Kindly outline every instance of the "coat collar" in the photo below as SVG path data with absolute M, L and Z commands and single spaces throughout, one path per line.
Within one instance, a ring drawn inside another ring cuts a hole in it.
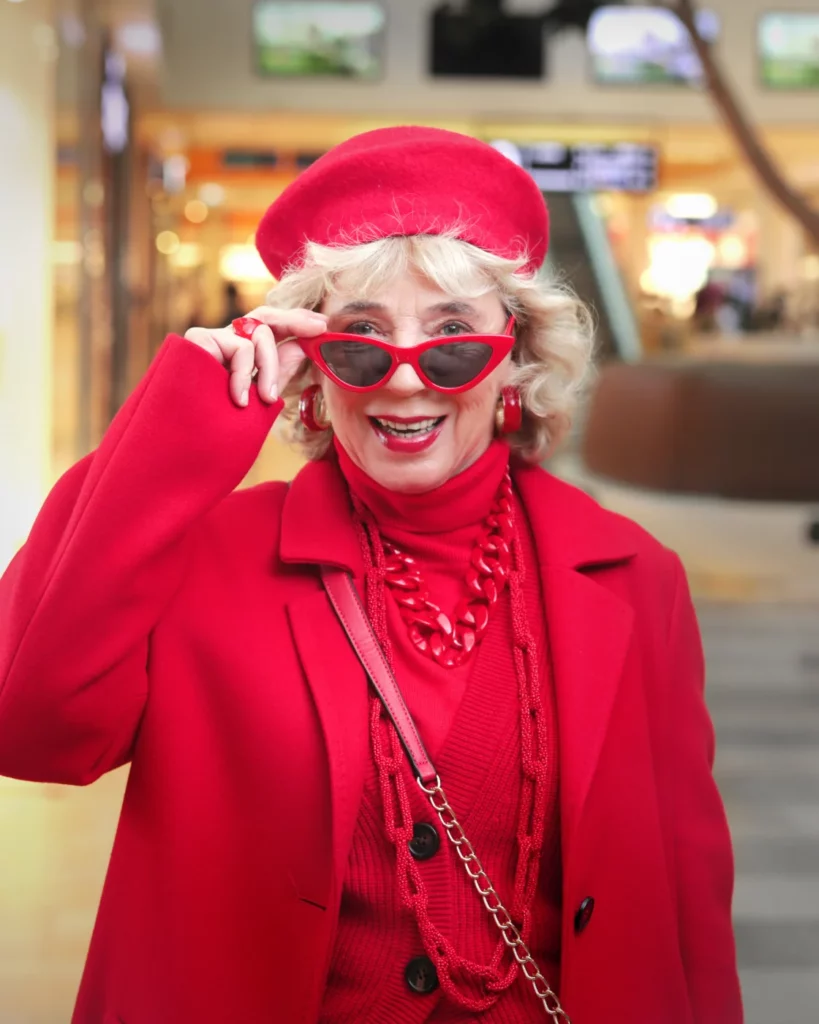
M 292 482 L 285 499 L 282 514 L 280 557 L 284 563 L 326 564 L 342 568 L 355 573 L 361 568 L 361 549 L 351 515 L 351 504 L 347 485 L 335 459 L 329 457 L 308 464 L 300 471 Z
M 621 517 L 601 507 L 586 493 L 540 468 L 516 460 L 512 465 L 513 480 L 520 495 L 535 537 L 540 564 L 576 570 L 625 562 L 636 553 L 634 526 Z
M 597 505 L 589 496 L 538 467 L 513 461 L 512 473 L 534 532 L 541 565 L 578 569 L 617 563 L 629 559 L 636 551 L 633 527 L 627 521 Z M 287 563 L 328 564 L 356 572 L 361 566 L 361 550 L 350 513 L 350 501 L 346 483 L 335 460 L 329 458 L 307 464 L 294 479 L 286 497 L 282 514 L 281 559 Z

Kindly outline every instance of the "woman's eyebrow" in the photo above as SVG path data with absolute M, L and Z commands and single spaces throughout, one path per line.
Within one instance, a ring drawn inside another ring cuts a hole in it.
M 446 313 L 454 315 L 476 315 L 477 312 L 474 306 L 466 302 L 454 300 L 450 300 L 436 304 L 430 307 L 426 312 L 433 313 Z
M 447 300 L 430 306 L 425 312 L 430 314 L 475 315 L 477 311 L 471 304 L 457 300 Z M 335 315 L 357 314 L 371 312 L 390 312 L 384 304 L 372 301 L 362 300 L 354 300 L 344 305 Z
M 357 300 L 346 304 L 343 308 L 338 311 L 336 315 L 340 315 L 352 313 L 381 312 L 387 311 L 387 307 L 380 303 L 363 300 Z

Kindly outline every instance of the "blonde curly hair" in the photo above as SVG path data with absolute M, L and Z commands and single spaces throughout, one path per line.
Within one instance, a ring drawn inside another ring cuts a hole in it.
M 325 298 L 341 289 L 366 299 L 396 279 L 415 272 L 450 295 L 474 298 L 496 289 L 504 305 L 516 318 L 516 341 L 513 353 L 514 370 L 508 383 L 519 387 L 522 396 L 523 422 L 521 430 L 507 438 L 512 450 L 530 462 L 542 462 L 568 433 L 577 401 L 589 374 L 593 352 L 593 322 L 589 311 L 570 289 L 543 274 L 520 272 L 527 262 L 525 253 L 514 259 L 498 256 L 458 239 L 456 229 L 442 234 L 388 237 L 358 244 L 327 246 L 307 242 L 300 265 L 285 272 L 268 296 L 268 303 L 274 307 L 318 309 Z M 298 417 L 298 397 L 310 380 L 312 366 L 306 359 L 283 394 L 285 434 L 310 460 L 322 457 L 331 443 L 332 429 L 318 434 L 306 431 Z

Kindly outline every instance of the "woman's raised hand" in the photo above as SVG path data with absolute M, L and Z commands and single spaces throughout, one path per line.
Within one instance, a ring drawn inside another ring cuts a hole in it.
M 249 313 L 247 317 L 261 322 L 255 330 L 251 341 L 241 336 L 230 327 L 212 329 L 193 327 L 186 332 L 185 338 L 208 352 L 230 370 L 229 390 L 232 399 L 238 406 L 247 406 L 254 370 L 258 370 L 257 385 L 260 398 L 267 403 L 275 402 L 303 361 L 304 355 L 296 341 L 285 341 L 297 337 L 312 337 L 326 331 L 327 317 L 323 314 L 304 309 L 277 309 L 263 305 Z

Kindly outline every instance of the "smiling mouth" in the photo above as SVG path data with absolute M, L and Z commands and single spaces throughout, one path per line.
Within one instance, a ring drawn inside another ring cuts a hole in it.
M 429 418 L 408 420 L 400 420 L 371 416 L 369 418 L 372 424 L 378 429 L 389 435 L 399 438 L 410 439 L 419 439 L 431 433 L 441 425 L 446 417 Z

